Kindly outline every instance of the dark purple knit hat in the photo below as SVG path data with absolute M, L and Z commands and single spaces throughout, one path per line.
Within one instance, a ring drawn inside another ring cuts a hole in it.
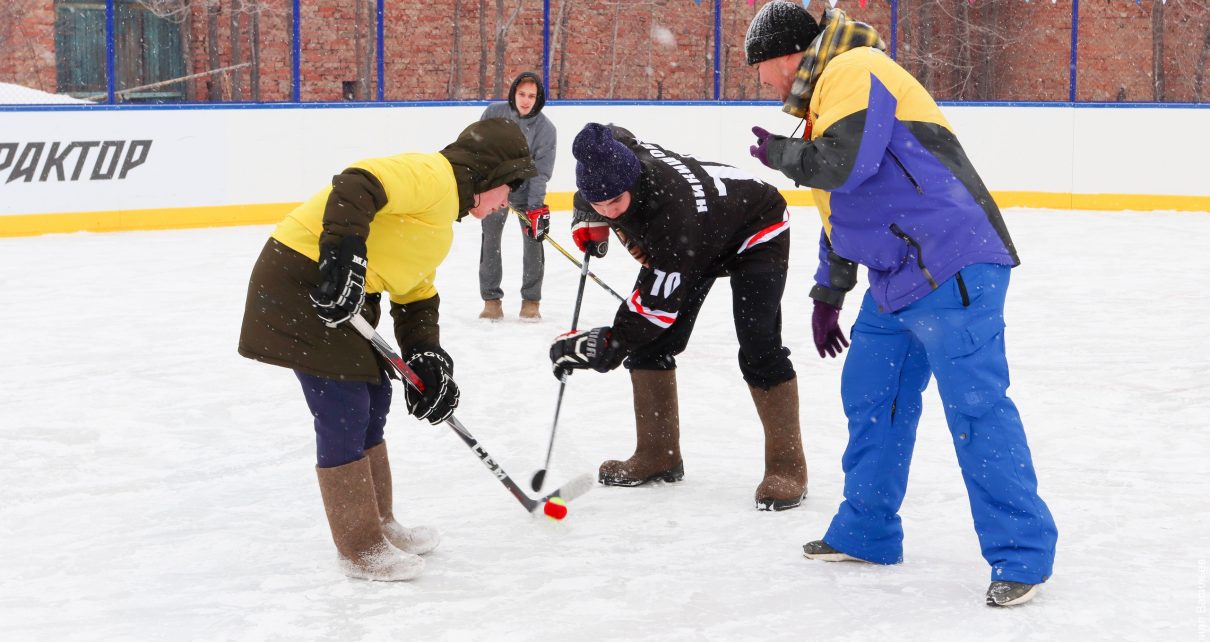
M 608 126 L 597 123 L 587 123 L 573 142 L 572 152 L 577 161 L 576 170 L 576 186 L 586 199 L 595 203 L 611 200 L 634 186 L 641 172 L 640 163 L 634 152 L 615 139 L 612 131 Z

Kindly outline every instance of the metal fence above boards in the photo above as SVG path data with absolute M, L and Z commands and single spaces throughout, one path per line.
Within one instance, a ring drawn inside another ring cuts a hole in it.
M 526 69 L 542 73 L 550 99 L 736 101 L 773 99 L 744 61 L 744 37 L 750 20 L 768 0 L 67 0 L 8 0 L 0 5 L 0 105 L 80 101 L 92 104 L 478 100 L 502 99 L 513 77 Z M 1135 102 L 1207 103 L 1206 69 L 1210 51 L 1210 0 L 1121 0 L 1049 2 L 1018 0 L 806 0 L 807 9 L 818 18 L 830 4 L 875 27 L 889 46 L 889 52 L 939 99 L 952 101 Z

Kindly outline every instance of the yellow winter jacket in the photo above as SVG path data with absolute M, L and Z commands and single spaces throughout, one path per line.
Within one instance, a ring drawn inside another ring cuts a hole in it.
M 349 166 L 374 174 L 386 192 L 388 202 L 374 215 L 367 240 L 367 260 L 366 293 L 388 292 L 392 302 L 404 305 L 434 297 L 437 293 L 434 282 L 437 267 L 449 253 L 453 236 L 452 225 L 459 215 L 459 195 L 452 166 L 441 153 L 407 153 L 394 156 L 363 160 Z M 323 229 L 324 212 L 332 187 L 328 186 L 289 213 L 272 234 L 278 241 L 315 261 L 319 260 L 319 239 Z

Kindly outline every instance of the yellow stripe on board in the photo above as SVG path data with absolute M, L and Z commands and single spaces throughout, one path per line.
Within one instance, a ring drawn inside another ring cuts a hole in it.
M 152 230 L 266 224 L 278 223 L 297 203 L 265 204 L 130 210 L 96 212 L 0 216 L 0 237 L 25 236 L 56 233 Z
M 299 203 L 240 205 L 74 213 L 17 215 L 0 215 L 0 237 L 12 237 L 59 233 L 152 230 L 269 224 L 278 222 Z M 1210 196 L 1091 194 L 1078 194 L 1014 191 L 992 192 L 998 205 L 1003 208 L 1015 207 L 1072 210 L 1121 211 L 1175 211 L 1210 212 Z M 567 211 L 572 209 L 573 192 L 553 192 L 548 194 L 547 203 L 553 211 Z M 784 190 L 782 194 L 790 206 L 815 206 L 810 190 Z
M 1210 212 L 1210 196 L 1150 195 L 1124 194 L 1079 194 L 1003 191 L 993 192 L 993 196 L 1000 208 L 1017 207 L 1055 209 L 1111 211 L 1173 211 Z

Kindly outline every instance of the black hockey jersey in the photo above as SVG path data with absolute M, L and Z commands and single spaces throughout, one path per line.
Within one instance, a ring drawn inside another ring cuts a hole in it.
M 788 262 L 789 224 L 786 202 L 775 187 L 740 169 L 679 154 L 652 143 L 638 140 L 623 128 L 613 126 L 615 138 L 636 153 L 642 168 L 637 184 L 631 190 L 631 205 L 624 214 L 612 220 L 599 216 L 578 191 L 574 199 L 576 219 L 606 222 L 644 263 L 631 294 L 617 312 L 612 329 L 612 341 L 627 353 L 654 340 L 676 322 L 685 295 L 696 280 L 725 276 L 729 266 L 742 258 L 750 266 L 757 261 L 771 271 L 786 271 Z

